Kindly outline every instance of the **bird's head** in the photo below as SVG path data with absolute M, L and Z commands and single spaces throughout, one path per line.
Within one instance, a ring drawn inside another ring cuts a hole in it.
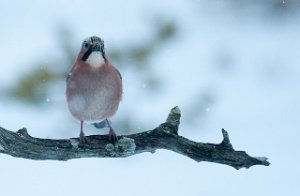
M 104 47 L 104 41 L 100 38 L 96 36 L 91 36 L 93 37 L 86 38 L 82 43 L 81 50 L 79 56 L 80 60 L 84 61 L 94 66 L 100 65 L 106 59 Z

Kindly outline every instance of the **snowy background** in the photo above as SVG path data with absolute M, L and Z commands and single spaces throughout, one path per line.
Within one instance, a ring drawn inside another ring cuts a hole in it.
M 118 134 L 126 134 L 154 128 L 166 118 L 171 107 L 178 105 L 182 111 L 182 121 L 179 132 L 181 135 L 197 141 L 217 143 L 222 139 L 221 128 L 227 129 L 235 150 L 244 150 L 252 156 L 267 156 L 272 164 L 268 167 L 256 166 L 246 169 L 236 170 L 225 165 L 203 162 L 199 163 L 173 152 L 160 150 L 154 154 L 146 153 L 123 159 L 104 159 L 94 158 L 66 161 L 34 161 L 15 158 L 0 153 L 0 195 L 7 195 L 150 195 L 188 195 L 192 196 L 209 195 L 300 195 L 300 174 L 299 163 L 300 145 L 299 141 L 300 85 L 300 67 L 299 48 L 300 44 L 299 5 L 298 0 L 266 0 L 190 1 L 105 1 L 30 1 L 2 0 L 0 4 L 0 55 L 1 59 L 0 84 L 0 126 L 10 130 L 26 127 L 32 136 L 47 138 L 64 138 L 77 137 L 79 133 L 79 123 L 69 114 L 65 100 L 65 74 L 70 67 L 83 39 L 92 35 L 97 35 L 105 39 L 106 51 L 112 62 L 122 73 L 124 84 L 124 97 L 119 110 L 112 120 Z M 90 125 L 85 125 L 86 134 L 106 134 L 108 130 L 97 130 Z

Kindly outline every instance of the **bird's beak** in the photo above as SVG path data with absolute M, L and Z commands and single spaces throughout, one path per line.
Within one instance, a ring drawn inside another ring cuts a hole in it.
M 97 42 L 93 44 L 92 48 L 91 48 L 93 52 L 95 51 L 102 52 L 102 45 L 99 43 Z

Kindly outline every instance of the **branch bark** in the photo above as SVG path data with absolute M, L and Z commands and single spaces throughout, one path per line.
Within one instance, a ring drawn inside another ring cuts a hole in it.
M 177 106 L 171 110 L 165 123 L 163 123 L 155 129 L 139 133 L 128 135 L 118 136 L 118 142 L 115 144 L 109 143 L 107 135 L 97 135 L 87 136 L 89 142 L 82 147 L 79 143 L 79 139 L 77 138 L 55 140 L 51 139 L 43 139 L 31 137 L 25 128 L 21 129 L 16 132 L 9 131 L 0 127 L 0 152 L 11 156 L 35 160 L 66 160 L 79 158 L 96 157 L 126 157 L 145 152 L 149 152 L 153 153 L 158 149 L 165 149 L 170 150 L 188 157 L 198 162 L 203 161 L 213 162 L 228 165 L 234 167 L 235 169 L 248 168 L 254 165 L 262 165 L 267 166 L 270 164 L 265 157 L 251 157 L 246 152 L 234 150 L 230 141 L 227 131 L 222 128 L 223 140 L 220 144 L 202 143 L 193 141 L 178 135 L 178 129 L 180 122 L 181 112 Z

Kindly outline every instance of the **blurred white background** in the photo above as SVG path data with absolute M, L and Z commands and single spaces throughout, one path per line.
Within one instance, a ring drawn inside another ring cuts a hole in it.
M 0 195 L 7 195 L 188 195 L 192 196 L 209 195 L 298 195 L 300 191 L 299 149 L 300 75 L 300 60 L 299 56 L 300 36 L 299 16 L 300 4 L 297 0 L 260 0 L 170 1 L 85 1 L 81 0 L 67 1 L 30 1 L 2 0 L 0 4 L 0 54 L 1 59 L 0 84 L 0 127 L 15 131 L 25 126 L 31 136 L 46 138 L 64 138 L 77 137 L 79 133 L 79 123 L 69 114 L 65 100 L 65 77 L 73 62 L 83 39 L 92 35 L 97 35 L 105 39 L 106 51 L 111 61 L 122 73 L 124 84 L 124 97 L 119 110 L 112 120 L 118 134 L 127 134 L 154 128 L 165 120 L 170 109 L 178 104 L 182 111 L 182 120 L 178 134 L 196 141 L 215 143 L 222 141 L 221 128 L 227 129 L 235 150 L 244 150 L 252 156 L 267 156 L 272 164 L 268 167 L 256 166 L 246 169 L 236 170 L 225 165 L 203 162 L 199 163 L 170 151 L 159 150 L 154 154 L 145 153 L 124 159 L 108 159 L 94 158 L 66 161 L 34 161 L 15 158 L 0 153 Z M 86 134 L 107 134 L 107 130 L 97 130 L 90 125 L 85 125 Z

